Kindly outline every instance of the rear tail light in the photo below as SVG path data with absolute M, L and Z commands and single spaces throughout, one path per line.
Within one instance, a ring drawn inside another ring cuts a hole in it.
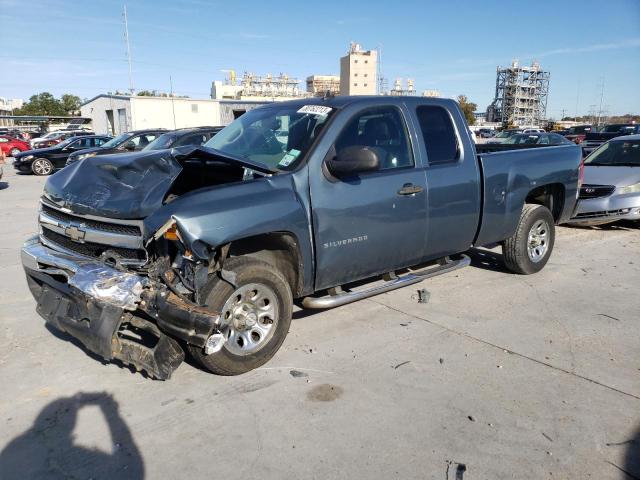
M 579 166 L 578 188 L 578 191 L 584 182 L 584 159 L 581 159 Z

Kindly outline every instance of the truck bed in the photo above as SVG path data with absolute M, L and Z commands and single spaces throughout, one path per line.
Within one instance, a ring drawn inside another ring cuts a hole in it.
M 568 201 L 577 198 L 579 167 L 582 156 L 580 147 L 576 145 L 561 145 L 542 148 L 520 148 L 477 154 L 483 180 L 482 203 L 483 207 L 479 231 L 474 245 L 479 246 L 495 243 L 509 237 L 514 233 L 521 214 L 523 204 L 531 191 L 541 185 L 550 185 L 560 193 L 559 198 L 563 198 L 562 205 L 553 205 L 552 209 L 557 223 L 570 219 L 576 201 Z M 553 178 L 554 183 L 549 184 L 549 178 Z

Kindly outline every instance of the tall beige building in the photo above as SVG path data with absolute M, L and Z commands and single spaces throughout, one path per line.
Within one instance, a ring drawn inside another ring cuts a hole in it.
M 340 95 L 376 95 L 378 51 L 372 50 L 364 51 L 358 43 L 351 43 L 348 54 L 340 59 Z

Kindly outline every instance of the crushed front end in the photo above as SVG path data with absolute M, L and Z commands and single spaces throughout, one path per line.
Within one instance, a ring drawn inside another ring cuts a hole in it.
M 22 260 L 30 290 L 37 301 L 37 311 L 51 326 L 76 338 L 89 350 L 108 360 L 118 360 L 159 379 L 168 379 L 185 358 L 180 341 L 205 348 L 209 338 L 218 335 L 219 316 L 193 301 L 197 295 L 186 287 L 206 276 L 207 267 L 187 261 L 188 252 L 176 250 L 164 237 L 145 239 L 142 221 L 122 220 L 78 214 L 43 198 L 39 218 L 39 235 L 28 240 L 22 248 Z

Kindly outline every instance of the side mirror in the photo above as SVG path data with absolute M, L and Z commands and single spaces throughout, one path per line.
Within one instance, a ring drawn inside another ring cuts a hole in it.
M 136 146 L 134 142 L 132 141 L 128 141 L 123 146 L 125 150 L 131 151 L 135 150 Z
M 327 161 L 326 164 L 330 173 L 337 177 L 352 175 L 358 173 L 370 171 L 377 171 L 380 167 L 380 161 L 377 152 L 369 147 L 357 146 L 351 146 L 340 150 L 335 158 Z

